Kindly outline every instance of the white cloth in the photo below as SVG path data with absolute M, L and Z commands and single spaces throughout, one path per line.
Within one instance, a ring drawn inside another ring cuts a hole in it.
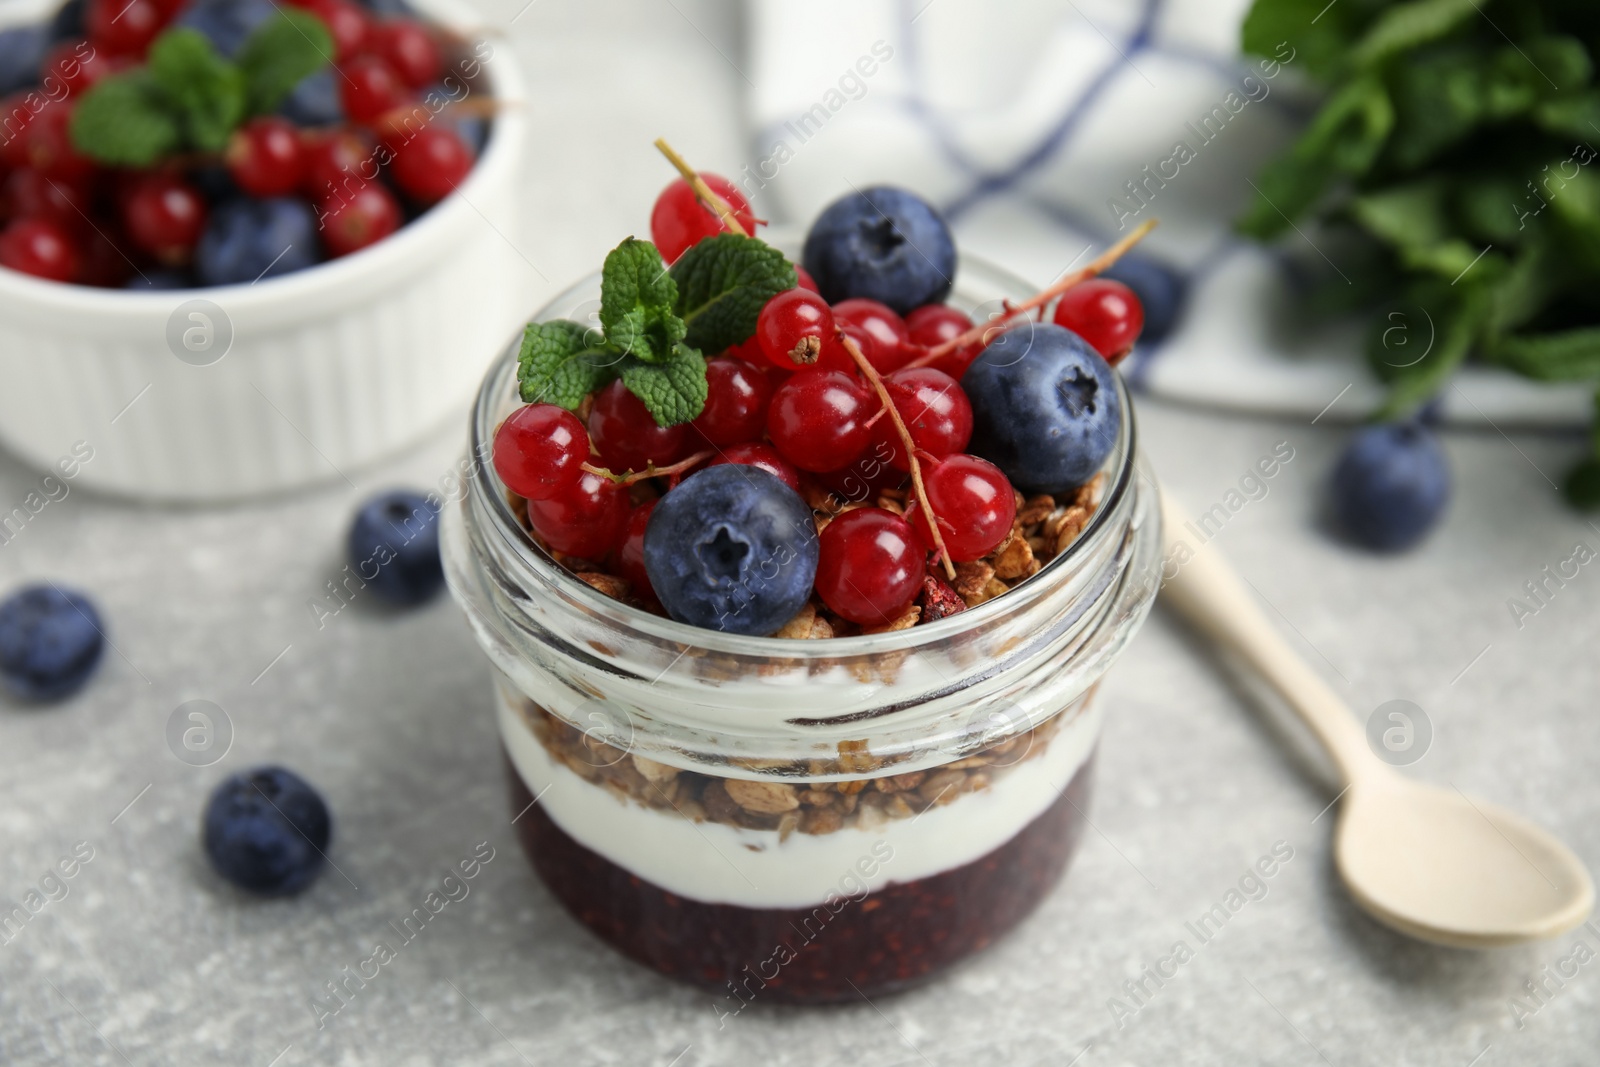
M 1155 215 L 1161 224 L 1142 247 L 1183 269 L 1190 285 L 1186 313 L 1163 345 L 1144 346 L 1127 368 L 1136 386 L 1157 395 L 1222 407 L 1331 419 L 1361 419 L 1383 394 L 1364 362 L 1360 322 L 1305 329 L 1287 321 L 1295 261 L 1326 271 L 1339 254 L 1325 239 L 1295 237 L 1268 251 L 1231 235 L 1230 224 L 1254 195 L 1249 181 L 1294 135 L 1314 106 L 1288 45 L 1277 68 L 1238 55 L 1238 31 L 1248 0 L 933 0 L 749 0 L 752 160 L 738 178 L 779 220 L 803 224 L 849 187 L 889 181 L 916 190 L 947 212 L 962 246 L 1042 284 L 1091 257 L 1135 222 Z M 1573 426 L 1587 424 L 1592 406 L 1586 387 L 1535 384 L 1496 369 L 1469 367 L 1440 396 L 1445 420 L 1500 425 Z M 1427 342 L 1428 323 L 1407 321 L 1412 340 Z M 1147 203 L 1134 200 L 1128 183 L 1141 183 Z

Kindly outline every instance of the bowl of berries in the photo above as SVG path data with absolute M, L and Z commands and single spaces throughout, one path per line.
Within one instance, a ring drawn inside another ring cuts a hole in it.
M 763 241 L 733 188 L 692 170 L 657 202 L 651 242 L 626 239 L 597 275 L 557 298 L 488 374 L 473 417 L 468 489 L 440 518 L 446 578 L 492 664 L 514 822 L 535 870 L 568 911 L 628 957 L 716 993 L 721 1017 L 759 1000 L 811 1003 L 854 1000 L 915 985 L 993 942 L 1022 922 L 1062 875 L 1081 829 L 1103 713 L 1094 690 L 1147 614 L 1161 571 L 1154 485 L 1138 454 L 1129 397 L 1112 365 L 1137 335 L 1137 303 L 1075 297 L 1117 253 L 1042 293 L 957 251 L 939 214 L 911 192 L 875 186 L 829 206 L 800 243 Z M 1080 329 L 1033 318 L 1042 309 Z
M 86 441 L 96 458 L 81 468 L 80 482 L 115 493 L 174 500 L 229 499 L 338 478 L 411 442 L 465 406 L 485 367 L 525 318 L 526 263 L 507 237 L 516 226 L 515 180 L 525 135 L 521 79 L 509 51 L 480 36 L 474 12 L 453 0 L 71 0 L 64 7 L 6 14 L 0 29 L 0 442 L 30 462 L 49 467 Z

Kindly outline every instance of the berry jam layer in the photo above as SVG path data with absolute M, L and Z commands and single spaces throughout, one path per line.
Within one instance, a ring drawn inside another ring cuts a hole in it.
M 1092 757 L 1081 764 L 1057 799 L 1016 834 L 978 859 L 935 874 L 867 891 L 853 870 L 894 870 L 895 852 L 886 838 L 863 839 L 857 865 L 841 879 L 840 890 L 813 907 L 758 908 L 700 901 L 664 890 L 584 846 L 550 819 L 508 757 L 511 806 L 521 840 L 535 870 L 568 911 L 622 953 L 669 976 L 710 989 L 721 996 L 718 1013 L 735 1014 L 750 1002 L 826 1003 L 851 1001 L 908 988 L 1000 939 L 1032 911 L 1062 875 L 1080 834 L 1092 777 Z

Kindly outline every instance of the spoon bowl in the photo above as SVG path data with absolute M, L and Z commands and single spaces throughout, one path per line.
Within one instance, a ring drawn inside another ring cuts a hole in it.
M 1502 808 L 1467 797 L 1463 792 L 1414 782 L 1399 775 L 1369 749 L 1364 731 L 1338 694 L 1291 649 L 1260 609 L 1244 583 L 1210 544 L 1193 545 L 1184 540 L 1184 517 L 1163 492 L 1164 602 L 1261 676 L 1305 722 L 1327 750 L 1346 784 L 1335 842 L 1335 863 L 1353 899 L 1374 918 L 1410 936 L 1448 946 L 1474 948 L 1506 945 L 1555 936 L 1582 923 L 1594 905 L 1594 886 L 1581 860 L 1550 833 Z

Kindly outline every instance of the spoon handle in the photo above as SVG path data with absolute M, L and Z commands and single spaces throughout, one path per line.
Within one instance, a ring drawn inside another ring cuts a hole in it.
M 1344 701 L 1300 658 L 1260 609 L 1247 585 L 1216 550 L 1193 537 L 1185 518 L 1166 491 L 1162 490 L 1164 582 L 1161 599 L 1224 649 L 1233 652 L 1257 672 L 1307 724 L 1333 758 L 1345 784 L 1378 773 L 1381 768 L 1368 749 L 1364 733 Z

